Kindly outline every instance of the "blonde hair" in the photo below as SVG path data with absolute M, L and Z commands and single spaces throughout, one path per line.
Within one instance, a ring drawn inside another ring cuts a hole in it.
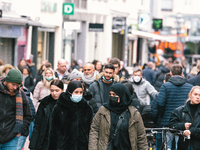
M 197 67 L 196 66 L 192 68 L 190 72 L 190 74 L 195 75 L 197 75 L 198 71 L 197 72 Z
M 44 70 L 44 72 L 43 72 L 43 81 L 42 82 L 43 82 L 43 87 L 46 87 L 50 89 L 50 83 L 51 83 L 51 81 L 53 81 L 53 79 L 55 79 L 56 78 L 53 69 L 50 68 L 47 68 Z M 50 70 L 52 72 L 53 78 L 51 81 L 48 81 L 46 80 L 45 76 L 47 70 Z
M 192 92 L 196 89 L 200 89 L 200 86 L 193 86 L 188 95 L 190 94 L 192 94 Z M 187 98 L 186 103 L 190 100 L 190 97 L 188 96 L 188 100 Z

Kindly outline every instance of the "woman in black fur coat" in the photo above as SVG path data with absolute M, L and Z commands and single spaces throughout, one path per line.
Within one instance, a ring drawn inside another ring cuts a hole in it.
M 60 95 L 63 91 L 64 90 L 64 86 L 62 81 L 58 79 L 54 79 L 50 84 L 50 92 L 51 94 L 42 99 L 37 112 L 35 119 L 35 123 L 29 146 L 30 150 L 48 150 L 48 141 L 50 126 L 50 119 L 53 108 L 55 106 L 56 102 Z
M 66 92 L 61 94 L 54 109 L 52 113 L 52 120 L 50 134 L 50 139 L 49 150 L 87 150 L 88 148 L 88 139 L 90 127 L 92 120 L 93 113 L 92 109 L 87 103 L 83 97 L 83 88 L 81 82 L 77 81 L 71 81 L 68 85 Z

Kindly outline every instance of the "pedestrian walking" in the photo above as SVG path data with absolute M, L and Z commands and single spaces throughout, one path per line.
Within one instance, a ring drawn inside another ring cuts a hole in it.
M 57 101 L 60 95 L 63 91 L 64 90 L 64 86 L 62 81 L 58 79 L 54 79 L 50 84 L 50 95 L 47 96 L 41 100 L 40 100 L 41 102 L 38 108 L 38 110 L 35 119 L 35 123 L 33 131 L 31 138 L 29 147 L 30 149 L 39 150 L 48 150 L 48 141 L 50 125 L 50 119 L 53 108 Z
M 19 137 L 28 129 L 32 118 L 30 108 L 25 94 L 19 87 L 22 82 L 22 75 L 20 71 L 16 69 L 11 69 L 8 73 L 5 78 L 0 78 L 0 130 L 0 149 L 5 150 L 16 150 Z
M 40 102 L 38 101 L 44 98 L 45 97 L 50 94 L 50 82 L 54 79 L 55 79 L 54 71 L 50 68 L 46 68 L 44 72 L 43 73 L 43 80 L 37 83 L 37 84 L 34 90 L 33 97 L 33 103 L 36 111 L 36 113 Z
M 111 148 L 117 150 L 131 150 L 129 149 L 138 150 L 147 150 L 148 148 L 146 135 L 145 130 L 141 116 L 137 109 L 131 105 L 131 101 L 132 102 L 130 93 L 126 87 L 121 83 L 116 83 L 110 88 L 110 92 L 109 101 L 102 106 L 100 108 L 93 119 L 90 131 L 89 138 L 89 150 L 107 150 L 107 148 Z
M 71 81 L 68 85 L 66 92 L 61 93 L 61 94 L 56 104 L 52 113 L 52 120 L 51 124 L 50 137 L 49 150 L 88 150 L 88 139 L 90 127 L 92 120 L 93 113 L 92 109 L 87 103 L 83 97 L 83 87 L 80 81 Z
M 200 146 L 200 141 L 199 143 L 200 136 L 200 132 L 199 128 L 200 124 L 199 119 L 200 121 L 200 86 L 194 86 L 191 90 L 189 94 L 189 98 L 184 106 L 181 106 L 175 109 L 172 113 L 170 118 L 169 125 L 170 127 L 176 129 L 181 130 L 183 131 L 183 135 L 188 136 L 186 137 L 190 136 L 190 139 L 184 139 L 184 137 L 183 136 L 179 136 L 178 147 L 178 149 L 183 150 L 199 150 Z

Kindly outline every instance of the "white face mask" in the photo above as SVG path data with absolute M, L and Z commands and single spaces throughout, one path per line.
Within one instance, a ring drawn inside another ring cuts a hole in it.
M 133 79 L 137 84 L 141 79 L 141 77 L 139 76 L 134 76 Z

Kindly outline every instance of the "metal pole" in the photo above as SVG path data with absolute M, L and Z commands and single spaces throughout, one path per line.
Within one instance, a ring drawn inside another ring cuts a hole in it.
M 127 67 L 127 58 L 128 56 L 127 57 L 128 53 L 128 36 L 127 38 L 128 34 L 128 27 L 129 26 L 125 25 L 125 44 L 124 57 L 124 66 Z

